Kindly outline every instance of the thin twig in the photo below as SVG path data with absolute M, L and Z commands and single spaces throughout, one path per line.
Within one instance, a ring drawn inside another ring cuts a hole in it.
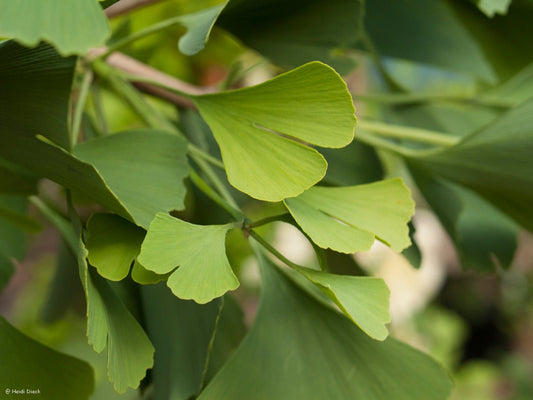
M 129 12 L 138 8 L 144 7 L 158 2 L 165 1 L 163 0 L 121 0 L 116 3 L 112 5 L 105 10 L 105 13 L 108 18 L 114 18 Z
M 128 77 L 137 88 L 142 91 L 164 99 L 180 106 L 190 108 L 195 108 L 194 103 L 189 99 L 170 90 L 185 93 L 192 95 L 200 95 L 208 93 L 212 93 L 215 89 L 208 87 L 201 87 L 193 85 L 166 74 L 120 52 L 116 52 L 109 55 L 106 59 L 107 64 L 118 70 L 129 75 Z M 90 50 L 87 57 L 90 61 L 100 57 L 102 54 L 108 52 L 106 47 Z M 168 88 L 172 90 L 164 89 Z

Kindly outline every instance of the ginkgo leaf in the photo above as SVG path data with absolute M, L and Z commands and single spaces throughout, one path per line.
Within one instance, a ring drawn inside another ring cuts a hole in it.
M 81 280 L 86 294 L 87 306 L 87 334 L 89 343 L 97 352 L 101 352 L 107 345 L 108 349 L 108 376 L 117 392 L 124 393 L 128 387 L 136 389 L 146 374 L 146 370 L 153 366 L 153 360 L 154 348 L 143 329 L 110 286 L 108 282 L 97 274 L 92 272 L 86 262 L 88 252 L 79 238 L 77 254 Z
M 88 236 L 86 244 L 88 252 L 88 259 L 91 265 L 95 266 L 100 275 L 110 280 L 116 281 L 121 280 L 127 276 L 130 270 L 132 263 L 140 252 L 140 247 L 145 235 L 145 231 L 115 214 L 96 213 L 91 216 L 87 224 Z
M 3 94 L 0 100 L 0 157 L 15 165 L 40 177 L 46 177 L 101 204 L 110 210 L 146 228 L 157 212 L 182 208 L 185 191 L 183 180 L 189 170 L 186 157 L 187 143 L 185 139 L 161 130 L 144 129 L 122 132 L 97 138 L 76 147 L 74 156 L 66 151 L 69 146 L 68 122 L 70 91 L 76 59 L 60 57 L 49 45 L 42 45 L 34 49 L 26 49 L 12 41 L 0 42 L 0 85 Z
M 184 201 L 186 190 L 183 180 L 188 174 L 189 169 L 186 155 L 187 151 L 187 143 L 184 138 L 158 130 L 131 130 L 102 137 L 82 143 L 74 148 L 74 155 L 83 161 L 92 164 L 103 177 L 108 186 L 133 217 L 135 222 L 146 229 L 159 210 L 165 212 L 184 208 Z
M 136 259 L 131 270 L 131 277 L 133 281 L 143 285 L 151 284 L 155 284 L 159 282 L 167 279 L 170 274 L 157 274 L 144 268 Z
M 179 39 L 178 45 L 181 52 L 187 55 L 194 55 L 203 49 L 209 37 L 211 31 L 218 17 L 228 2 L 228 0 L 218 5 L 204 9 L 195 13 L 184 15 L 179 17 L 181 24 L 187 28 L 187 32 Z
M 346 56 L 342 50 L 354 42 L 360 35 L 363 29 L 364 3 L 359 0 L 346 1 L 342 0 L 292 0 L 288 2 L 284 0 L 232 0 L 222 14 L 217 23 L 237 37 L 244 43 L 279 65 L 286 68 L 294 68 L 310 61 L 318 60 L 326 63 L 342 74 L 347 73 L 357 65 L 353 57 Z
M 103 45 L 110 32 L 107 19 L 97 0 L 70 0 L 67 7 L 63 0 L 19 0 L 15 1 L 1 1 L 0 6 L 0 37 L 10 37 L 29 47 L 34 47 L 42 41 L 48 42 L 55 46 L 62 55 L 84 54 L 91 48 Z
M 446 372 L 430 357 L 390 337 L 382 342 L 371 339 L 345 317 L 334 310 L 318 302 L 297 286 L 272 264 L 265 264 L 264 259 L 261 264 L 262 285 L 260 305 L 254 323 L 238 349 L 231 358 L 201 393 L 197 400 L 217 400 L 221 399 L 244 400 L 289 400 L 297 399 L 320 400 L 326 399 L 381 400 L 410 400 L 414 399 L 435 400 L 447 400 L 451 390 L 451 383 Z
M 180 299 L 174 296 L 165 285 L 155 285 L 142 287 L 144 309 L 146 316 L 146 323 L 148 331 L 156 349 L 154 367 L 152 371 L 153 387 L 152 400 L 187 400 L 197 395 L 201 388 L 205 366 L 209 357 L 210 346 L 218 321 L 222 305 L 221 299 L 217 299 L 207 304 L 198 304 L 193 301 Z
M 6 393 L 6 398 L 10 398 L 8 390 L 28 390 L 27 394 L 19 394 L 13 393 L 13 397 L 31 397 L 47 399 L 60 399 L 87 400 L 94 390 L 94 373 L 90 365 L 83 361 L 52 349 L 23 334 L 0 316 L 0 373 L 2 377 L 1 390 L 2 396 Z M 30 393 L 29 390 L 39 391 L 39 393 Z
M 457 144 L 445 149 L 440 149 L 409 158 L 408 162 L 420 170 L 442 177 L 471 189 L 483 197 L 527 229 L 533 230 L 533 173 L 533 160 L 531 156 L 533 149 L 533 100 L 529 100 L 509 111 L 485 127 L 478 130 L 465 137 Z
M 158 213 L 150 225 L 138 259 L 143 267 L 158 274 L 164 274 L 172 272 L 168 279 L 167 284 L 176 296 L 183 299 L 192 299 L 202 304 L 222 295 L 228 291 L 236 289 L 239 283 L 233 272 L 226 255 L 225 246 L 226 233 L 233 225 L 216 225 L 204 226 L 191 224 L 163 213 Z
M 334 70 L 322 63 L 312 62 L 254 87 L 200 96 L 192 98 L 203 117 L 210 127 L 220 148 L 229 181 L 233 186 L 255 198 L 268 201 L 279 201 L 285 198 L 296 196 L 319 181 L 325 174 L 327 163 L 317 151 L 301 142 L 324 147 L 343 147 L 353 140 L 355 121 L 353 104 L 344 82 Z
M 347 187 L 313 187 L 297 197 L 285 200 L 286 205 L 296 221 L 307 235 L 318 245 L 323 248 L 330 248 L 340 252 L 349 253 L 368 250 L 376 238 L 388 245 L 396 251 L 401 251 L 410 245 L 408 223 L 414 212 L 414 203 L 410 196 L 410 192 L 401 179 L 391 179 L 374 183 Z
M 383 280 L 378 278 L 341 275 L 331 274 L 306 268 L 297 269 L 312 282 L 320 288 L 330 299 L 334 301 L 345 314 L 367 334 L 371 337 L 378 340 L 383 340 L 388 336 L 388 331 L 384 324 L 390 323 L 389 302 L 390 291 Z

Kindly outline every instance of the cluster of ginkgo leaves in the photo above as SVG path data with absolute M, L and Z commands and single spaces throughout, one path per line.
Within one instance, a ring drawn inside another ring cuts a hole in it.
M 221 159 L 196 145 L 185 126 L 168 120 L 129 83 L 135 78 L 105 64 L 105 56 L 84 57 L 90 48 L 104 45 L 111 33 L 104 11 L 113 1 L 76 0 L 67 8 L 59 1 L 22 0 L 0 4 L 0 69 L 0 289 L 6 285 L 13 272 L 12 259 L 24 256 L 23 231 L 35 230 L 35 221 L 25 213 L 29 202 L 57 227 L 70 252 L 76 257 L 87 306 L 87 337 L 96 352 L 107 350 L 107 375 L 119 394 L 130 388 L 150 388 L 154 399 L 332 399 L 446 399 L 452 387 L 446 371 L 428 356 L 388 336 L 389 290 L 381 278 L 333 274 L 325 261 L 326 250 L 346 254 L 368 250 L 377 239 L 399 253 L 412 245 L 408 224 L 416 208 L 409 189 L 399 177 L 353 185 L 328 180 L 328 162 L 319 149 L 330 156 L 360 140 L 401 157 L 418 188 L 452 235 L 469 231 L 464 219 L 493 227 L 505 238 L 515 235 L 519 225 L 533 229 L 533 168 L 530 155 L 533 145 L 533 102 L 506 97 L 504 86 L 484 98 L 504 100 L 493 123 L 464 135 L 433 134 L 433 147 L 409 146 L 409 134 L 397 127 L 362 122 L 357 129 L 351 95 L 340 75 L 354 67 L 351 59 L 333 51 L 334 47 L 359 48 L 369 43 L 369 35 L 383 54 L 455 68 L 450 59 L 391 47 L 374 30 L 381 1 L 369 1 L 364 30 L 361 1 L 236 1 L 225 2 L 161 22 L 162 26 L 179 25 L 186 29 L 177 46 L 187 56 L 202 50 L 215 23 L 289 71 L 255 86 L 200 95 L 174 91 L 190 101 L 216 141 Z M 44 398 L 86 399 L 95 390 L 91 365 L 33 341 L 0 317 L 0 376 L 12 388 L 30 383 L 41 388 Z M 79 135 L 93 74 L 122 95 L 145 123 L 145 128 L 94 135 Z M 241 285 L 225 251 L 228 231 L 240 229 L 247 238 L 260 266 L 262 282 L 259 310 L 248 332 L 242 323 L 242 312 L 230 293 Z M 256 229 L 278 219 L 299 228 L 316 249 L 319 267 L 300 266 L 283 257 Z M 227 213 L 227 223 L 201 225 L 182 218 L 192 186 Z M 486 81 L 505 80 L 532 60 L 514 57 L 514 70 L 492 62 L 492 53 L 477 49 L 462 70 L 479 72 Z M 250 220 L 232 193 L 238 192 L 254 199 L 277 204 L 284 212 L 258 221 Z M 37 182 L 45 177 L 65 189 L 66 214 L 39 198 Z M 126 301 L 116 282 L 134 285 L 142 312 Z M 479 6 L 488 15 L 508 12 L 509 1 Z M 487 221 L 460 212 L 468 206 L 497 216 Z M 150 32 L 153 28 L 110 43 L 110 51 Z M 78 204 L 97 204 L 87 221 L 78 214 Z M 376 135 L 384 129 L 391 135 L 404 133 L 400 143 Z M 399 19 L 413 6 L 393 5 Z M 455 4 L 454 14 L 463 7 L 484 17 L 473 5 Z M 76 75 L 81 82 L 73 102 L 73 82 Z M 462 235 L 458 235 L 457 246 L 469 254 Z M 493 252 L 505 261 L 508 247 Z M 461 53 L 477 45 L 470 38 Z M 426 13 L 440 6 L 423 4 Z M 452 10 L 438 16 L 452 20 Z M 426 22 L 415 19 L 421 32 Z M 406 97 L 399 83 L 394 88 Z

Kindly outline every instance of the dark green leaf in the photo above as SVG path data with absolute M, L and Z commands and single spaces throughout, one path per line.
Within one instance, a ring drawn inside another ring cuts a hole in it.
M 271 264 L 261 266 L 263 286 L 258 314 L 250 331 L 234 355 L 199 396 L 199 400 L 217 400 L 226 398 L 234 400 L 308 399 L 401 400 L 423 399 L 428 400 L 445 400 L 450 393 L 451 384 L 445 371 L 432 359 L 416 350 L 393 339 L 382 342 L 372 340 L 346 318 L 333 310 L 320 304 L 296 286 Z
M 94 376 L 92 368 L 86 362 L 56 351 L 24 335 L 0 316 L 0 373 L 2 379 L 0 388 L 3 398 L 20 397 L 30 398 L 57 399 L 88 400 L 94 389 Z M 14 394 L 9 395 L 8 390 L 34 390 L 40 393 Z
M 416 167 L 438 176 L 443 177 L 472 189 L 518 222 L 527 229 L 533 230 L 533 210 L 531 206 L 533 202 L 533 167 L 531 155 L 533 150 L 533 101 L 529 101 L 519 106 L 514 108 L 489 125 L 467 136 L 456 145 L 443 150 L 436 150 L 417 157 L 410 158 L 409 162 Z
M 362 28 L 363 4 L 358 0 L 332 0 L 328 1 L 312 0 L 294 0 L 289 2 L 277 0 L 258 0 L 254 1 L 236 0 L 230 2 L 219 19 L 219 24 L 242 40 L 246 44 L 285 68 L 294 68 L 308 62 L 318 60 L 327 63 L 343 74 L 349 72 L 355 65 L 354 61 L 342 55 L 342 50 L 357 40 Z
M 156 349 L 153 372 L 152 373 L 154 389 L 153 400 L 187 400 L 200 391 L 208 355 L 208 350 L 215 328 L 221 305 L 219 298 L 203 306 L 192 301 L 182 300 L 175 297 L 166 286 L 161 284 L 142 287 L 143 302 L 148 331 Z

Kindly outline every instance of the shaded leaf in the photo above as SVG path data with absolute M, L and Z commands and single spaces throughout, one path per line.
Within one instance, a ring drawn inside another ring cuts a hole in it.
M 94 390 L 94 374 L 90 365 L 83 361 L 65 354 L 56 351 L 38 342 L 23 334 L 0 316 L 0 369 L 2 380 L 1 395 L 8 394 L 7 389 L 39 390 L 40 394 L 28 394 L 22 397 L 32 397 L 50 399 L 62 399 L 87 400 Z M 18 397 L 14 392 L 14 397 Z
M 62 58 L 53 47 L 43 44 L 33 49 L 25 48 L 11 40 L 0 42 L 0 87 L 2 87 L 2 95 L 0 99 L 0 138 L 8 138 L 12 135 L 22 135 L 33 138 L 37 135 L 42 135 L 63 148 L 69 148 L 68 120 L 70 93 L 76 60 L 74 57 Z M 8 7 L 19 8 L 19 3 L 10 2 Z M 0 12 L 2 18 L 6 16 Z
M 78 261 L 82 283 L 86 294 L 88 323 L 87 328 L 87 334 L 89 343 L 97 352 L 101 352 L 107 344 L 108 350 L 108 376 L 117 392 L 124 393 L 128 387 L 136 389 L 146 374 L 146 370 L 153 366 L 153 359 L 154 349 L 149 339 L 143 329 L 129 311 L 118 296 L 109 285 L 107 281 L 91 270 L 86 263 L 87 251 L 80 239 L 78 245 Z
M 120 217 L 114 214 L 94 213 L 87 223 L 88 237 L 86 244 L 88 252 L 88 259 L 91 265 L 95 266 L 100 275 L 110 280 L 116 281 L 121 280 L 127 276 L 131 266 L 140 251 L 140 247 L 145 235 L 145 231 Z
M 16 168 L 8 167 L 2 159 L 0 159 L 0 194 L 4 193 L 8 194 L 25 195 L 37 194 L 37 180 L 36 178 L 25 173 Z
M 183 209 L 186 190 L 183 180 L 187 176 L 189 168 L 186 156 L 187 150 L 187 141 L 181 137 L 156 130 L 132 130 L 101 137 L 78 145 L 74 150 L 74 155 L 83 161 L 94 165 L 112 191 L 132 216 L 138 225 L 147 228 L 157 212 Z
M 0 37 L 11 37 L 29 47 L 37 46 L 40 41 L 46 41 L 54 45 L 62 55 L 84 54 L 91 48 L 103 45 L 110 32 L 106 16 L 96 0 L 71 0 L 67 8 L 62 0 L 18 0 L 14 1 L 3 1 L 0 6 Z
M 193 98 L 201 114 L 210 127 L 219 145 L 229 181 L 233 186 L 255 198 L 268 201 L 277 201 L 297 195 L 313 185 L 324 176 L 327 165 L 323 157 L 315 150 L 301 143 L 301 141 L 324 147 L 343 147 L 352 141 L 355 121 L 353 104 L 345 84 L 335 71 L 321 63 L 313 62 L 256 86 L 233 91 L 205 95 Z
M 219 316 L 211 346 L 205 372 L 204 380 L 204 384 L 208 383 L 224 365 L 232 355 L 238 347 L 246 333 L 247 330 L 244 324 L 244 314 L 236 300 L 235 301 L 231 295 L 227 294 L 223 297 L 222 309 Z
M 199 396 L 199 400 L 230 398 L 234 400 L 249 399 L 261 400 L 280 399 L 339 399 L 410 400 L 414 398 L 429 400 L 445 400 L 450 393 L 451 385 L 446 372 L 431 358 L 408 346 L 390 338 L 383 342 L 374 341 L 357 328 L 351 321 L 331 309 L 320 304 L 296 286 L 272 264 L 262 264 L 261 271 L 263 282 L 260 305 L 254 324 L 234 355 Z
M 383 280 L 378 278 L 340 275 L 331 274 L 300 267 L 299 271 L 324 292 L 359 328 L 371 337 L 378 340 L 383 340 L 388 336 L 388 331 L 385 325 L 390 322 L 389 303 L 390 292 L 387 286 Z
M 153 400 L 188 400 L 200 391 L 208 355 L 208 349 L 213 336 L 217 318 L 220 312 L 221 302 L 219 298 L 203 306 L 192 301 L 182 300 L 174 297 L 168 288 L 161 284 L 142 287 L 142 296 L 148 331 L 156 349 L 154 367 L 152 373 L 154 390 L 153 395 Z
M 188 171 L 186 156 L 186 142 L 183 138 L 157 130 L 138 130 L 120 133 L 96 139 L 78 146 L 75 151 L 82 159 L 96 163 L 101 171 L 63 150 L 69 147 L 68 121 L 70 91 L 75 60 L 62 58 L 49 46 L 43 45 L 35 49 L 25 49 L 11 41 L 0 43 L 0 86 L 7 89 L 6 96 L 0 99 L 0 157 L 40 177 L 46 177 L 99 203 L 122 216 L 147 228 L 155 213 L 183 207 L 185 188 L 182 180 Z
M 142 245 L 138 260 L 145 268 L 158 274 L 172 273 L 168 279 L 167 284 L 176 296 L 183 299 L 192 299 L 201 304 L 206 303 L 230 290 L 236 289 L 239 284 L 226 257 L 225 242 L 226 233 L 233 225 L 216 225 L 204 226 L 191 224 L 173 217 L 167 214 L 159 213 L 152 222 Z
M 411 172 L 419 189 L 434 211 L 456 246 L 464 268 L 485 271 L 493 270 L 495 265 L 505 267 L 509 266 L 513 258 L 517 245 L 518 225 L 485 201 L 461 187 L 423 172 L 411 165 Z
M 0 218 L 0 291 L 8 283 L 15 269 L 13 264 L 12 259 L 22 260 L 25 252 L 26 244 L 25 235 L 21 229 L 7 220 Z M 21 215 L 27 211 L 27 199 L 23 197 L 8 195 L 0 195 L 0 208 L 16 214 Z
M 194 55 L 204 48 L 214 24 L 216 20 L 228 2 L 228 0 L 218 5 L 204 9 L 196 13 L 180 16 L 180 22 L 186 27 L 187 31 L 180 39 L 178 44 L 180 51 L 186 55 Z
M 512 109 L 489 125 L 470 134 L 454 146 L 441 150 L 432 151 L 409 159 L 409 163 L 427 173 L 446 178 L 473 190 L 511 217 L 528 230 L 533 230 L 533 211 L 531 207 L 533 200 L 533 168 L 531 154 L 533 150 L 533 101 L 529 101 Z
M 363 4 L 359 0 L 331 0 L 326 2 L 318 0 L 294 0 L 289 2 L 277 0 L 236 1 L 232 0 L 219 18 L 218 24 L 232 33 L 246 44 L 285 68 L 295 68 L 307 62 L 318 60 L 330 65 L 342 74 L 349 72 L 355 66 L 355 62 L 342 54 L 342 49 L 346 48 L 358 38 L 362 30 Z
M 497 78 L 495 71 L 486 58 L 482 50 L 477 42 L 459 20 L 450 6 L 452 2 L 417 0 L 391 2 L 386 0 L 373 0 L 366 3 L 365 25 L 372 40 L 378 52 L 385 56 L 408 60 L 435 65 L 474 76 L 489 82 L 495 82 Z M 482 19 L 487 17 L 479 15 Z
M 167 279 L 170 274 L 157 274 L 145 268 L 136 260 L 135 261 L 131 271 L 131 278 L 136 282 L 143 285 L 150 284 L 155 284 L 159 282 Z
M 401 179 L 392 179 L 374 183 L 348 187 L 313 187 L 296 198 L 286 199 L 285 203 L 296 221 L 307 235 L 322 248 L 330 248 L 337 251 L 347 253 L 368 250 L 376 237 L 396 251 L 400 251 L 409 246 L 410 242 L 407 224 L 414 212 L 414 203 L 411 198 L 409 190 L 403 183 Z

